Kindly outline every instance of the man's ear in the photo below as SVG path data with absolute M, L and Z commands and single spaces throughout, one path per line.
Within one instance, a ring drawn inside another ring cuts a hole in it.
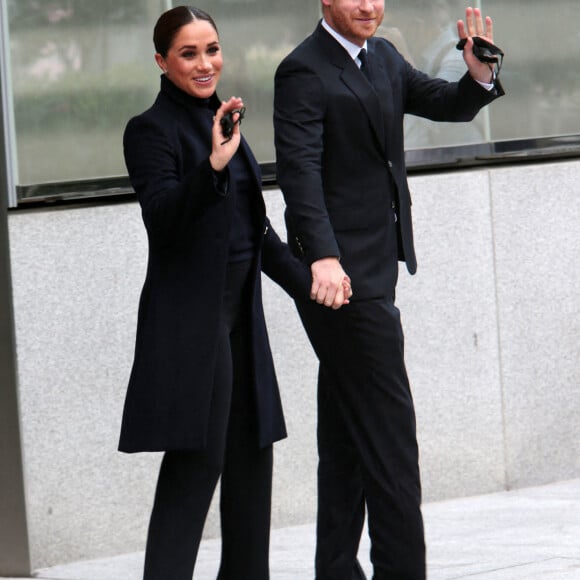
M 155 60 L 157 64 L 161 69 L 164 73 L 167 73 L 167 68 L 166 63 L 164 58 L 161 54 L 157 53 L 155 55 Z

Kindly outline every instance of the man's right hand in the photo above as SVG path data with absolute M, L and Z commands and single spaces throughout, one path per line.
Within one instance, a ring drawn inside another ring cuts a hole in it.
M 350 279 L 344 271 L 337 257 L 327 257 L 316 261 L 311 264 L 312 279 L 312 285 L 310 294 L 310 298 L 320 304 L 336 309 L 348 303 L 349 299 L 352 295 L 352 290 L 350 284 Z

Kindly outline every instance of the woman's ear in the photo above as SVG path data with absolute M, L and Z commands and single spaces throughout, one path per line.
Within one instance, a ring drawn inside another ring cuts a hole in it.
M 167 74 L 167 68 L 166 63 L 164 58 L 161 54 L 157 53 L 155 55 L 155 60 L 157 64 L 164 73 Z

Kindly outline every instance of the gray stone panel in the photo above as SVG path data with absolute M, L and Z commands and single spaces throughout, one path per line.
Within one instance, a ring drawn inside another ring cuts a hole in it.
M 433 500 L 580 476 L 578 415 L 578 194 L 580 162 L 436 174 L 411 178 L 419 272 L 412 278 L 402 269 L 397 299 L 405 327 L 408 368 L 417 409 L 425 499 Z M 10 212 L 9 217 L 19 391 L 32 568 L 143 550 L 160 454 L 123 455 L 116 451 L 122 406 L 133 353 L 137 305 L 146 263 L 146 242 L 138 205 L 130 203 Z M 290 437 L 276 446 L 273 527 L 313 522 L 316 503 L 316 361 L 291 301 L 282 290 L 265 278 L 265 306 Z M 278 232 L 284 237 L 282 196 L 275 190 L 265 193 L 270 216 Z M 206 537 L 220 533 L 215 503 L 206 526 Z
M 492 242 L 491 216 L 487 171 L 467 171 L 411 178 L 410 185 L 412 193 L 418 272 L 413 278 L 401 267 L 397 298 L 405 328 L 407 365 L 416 405 L 425 500 L 469 495 L 502 489 L 504 482 L 504 460 Z
M 502 371 L 504 388 L 507 465 L 510 486 L 518 487 L 577 477 L 580 469 L 580 286 L 579 267 L 580 245 L 580 162 L 567 162 L 499 169 L 492 172 L 493 218 L 497 267 L 499 317 L 501 326 Z
M 316 386 L 318 363 L 301 324 L 293 302 L 287 294 L 264 275 L 264 305 L 269 335 L 284 407 L 289 438 L 275 445 L 275 468 L 272 523 L 274 527 L 282 526 L 286 520 L 298 525 L 313 520 L 316 509 L 316 475 L 317 463 L 316 440 Z M 284 205 L 281 193 L 277 189 L 265 192 L 268 215 L 274 228 L 284 241 L 286 237 L 283 217 Z
M 146 524 L 156 476 L 156 456 L 126 456 L 116 451 L 123 399 L 129 372 L 133 346 L 138 297 L 146 260 L 145 238 L 138 208 L 134 203 L 108 206 L 50 211 L 31 211 L 12 214 L 10 222 L 22 433 L 24 451 L 27 505 L 33 567 L 143 548 Z

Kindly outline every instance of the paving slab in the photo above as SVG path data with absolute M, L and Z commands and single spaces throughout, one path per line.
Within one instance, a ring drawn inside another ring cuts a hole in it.
M 428 550 L 428 580 L 580 580 L 580 479 L 538 487 L 425 504 L 423 508 Z M 272 530 L 271 544 L 271 580 L 308 580 L 314 578 L 313 566 L 315 539 L 314 524 Z M 142 576 L 143 552 L 109 558 L 57 566 L 36 571 L 33 578 L 48 580 L 140 580 Z M 220 548 L 220 539 L 207 539 L 201 543 L 194 580 L 216 580 Z M 361 540 L 360 561 L 370 580 L 373 571 L 368 556 L 370 543 L 366 532 Z

